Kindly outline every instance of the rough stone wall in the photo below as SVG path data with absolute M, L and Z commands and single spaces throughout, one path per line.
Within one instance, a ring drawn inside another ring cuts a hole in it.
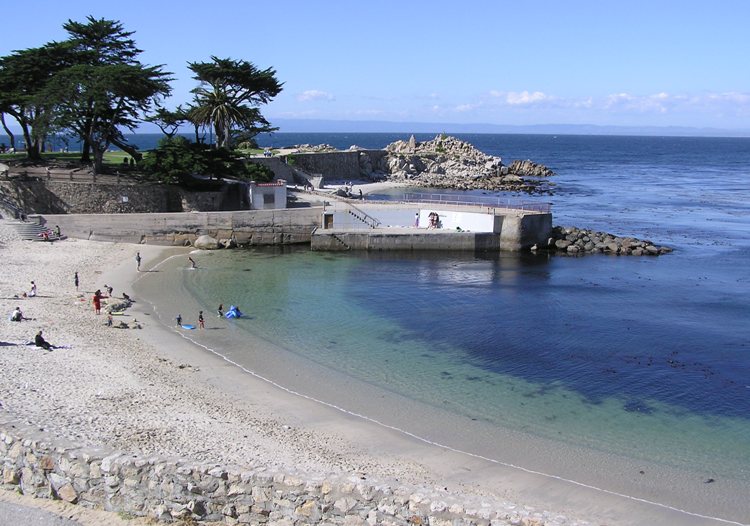
M 135 185 L 64 181 L 53 181 L 27 180 L 29 181 L 0 182 L 1 192 L 16 203 L 22 209 L 29 213 L 125 213 L 159 211 L 167 211 L 169 187 L 158 185 Z
M 175 186 L 152 184 L 125 184 L 66 181 L 20 180 L 0 182 L 0 198 L 13 204 L 27 213 L 56 214 L 147 213 L 202 210 L 213 211 L 231 208 L 227 205 L 239 205 L 238 189 L 232 189 L 233 185 L 227 185 L 219 192 L 192 192 Z
M 310 173 L 321 173 L 325 178 L 334 179 L 358 179 L 360 176 L 359 151 L 346 151 L 344 152 L 314 153 L 299 153 L 289 157 L 295 160 L 291 161 L 294 166 Z
M 2 487 L 36 497 L 58 499 L 88 507 L 152 518 L 166 523 L 174 520 L 217 521 L 230 525 L 253 524 L 280 526 L 323 525 L 367 526 L 376 524 L 397 526 L 414 525 L 456 526 L 471 525 L 543 525 L 553 516 L 558 521 L 559 517 L 503 503 L 491 504 L 485 499 L 457 498 L 447 492 L 405 485 L 394 481 L 372 480 L 360 475 L 318 475 L 272 471 L 260 466 L 250 468 L 228 465 L 199 463 L 188 460 L 135 454 L 56 440 L 46 434 L 14 422 L 5 422 L 0 425 L 0 464 L 2 468 Z

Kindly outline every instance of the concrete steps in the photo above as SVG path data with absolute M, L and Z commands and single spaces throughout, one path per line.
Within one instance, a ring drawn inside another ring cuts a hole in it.
M 26 222 L 16 221 L 6 221 L 6 225 L 11 227 L 18 235 L 22 240 L 39 241 L 56 241 L 64 238 L 64 236 L 55 236 L 51 229 L 37 222 L 31 221 Z M 47 239 L 44 238 L 45 231 L 47 234 Z

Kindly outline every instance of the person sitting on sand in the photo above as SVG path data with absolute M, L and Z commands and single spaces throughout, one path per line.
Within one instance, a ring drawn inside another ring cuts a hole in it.
M 42 334 L 42 330 L 39 330 L 35 337 L 34 342 L 37 347 L 40 347 L 46 350 L 51 351 L 54 346 L 53 346 L 43 338 Z
M 15 311 L 11 314 L 10 319 L 10 321 L 14 321 L 19 322 L 25 319 L 20 308 L 21 307 L 16 307 Z

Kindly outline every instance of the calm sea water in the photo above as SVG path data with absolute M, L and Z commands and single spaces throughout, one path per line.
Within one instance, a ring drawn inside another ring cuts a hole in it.
M 236 325 L 324 366 L 401 395 L 471 419 L 562 442 L 750 485 L 750 139 L 576 136 L 460 135 L 484 152 L 509 160 L 530 158 L 557 171 L 555 194 L 538 198 L 553 203 L 554 224 L 572 225 L 649 239 L 676 249 L 672 254 L 659 257 L 555 257 L 527 254 L 320 254 L 306 250 L 252 250 L 213 254 L 208 272 L 186 273 L 183 286 L 209 310 L 220 302 L 238 304 L 253 317 Z M 277 134 L 265 144 L 328 143 L 338 147 L 380 147 L 400 137 L 384 134 Z

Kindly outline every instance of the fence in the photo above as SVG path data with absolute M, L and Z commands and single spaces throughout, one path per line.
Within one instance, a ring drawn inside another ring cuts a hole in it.
M 516 200 L 497 196 L 479 196 L 455 194 L 404 193 L 403 197 L 403 201 L 410 202 L 425 203 L 435 205 L 470 206 L 475 206 L 539 212 L 544 213 L 551 213 L 551 203 L 545 202 L 537 202 Z

